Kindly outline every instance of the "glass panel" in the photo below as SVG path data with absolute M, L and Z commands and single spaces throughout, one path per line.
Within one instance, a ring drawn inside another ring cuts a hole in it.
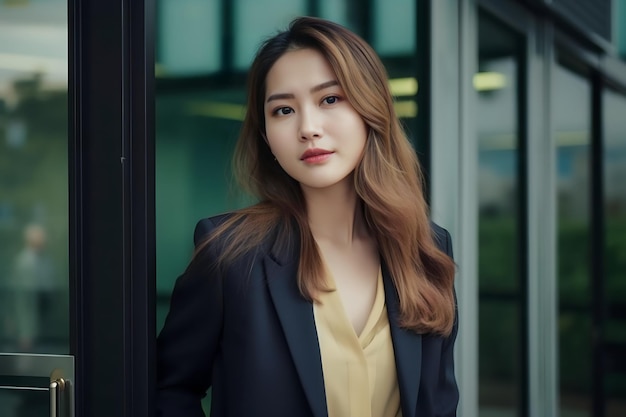
M 13 388 L 5 387 L 0 387 L 0 417 L 29 417 L 50 416 L 50 394 L 48 388 L 34 389 L 26 389 L 17 387 Z
M 589 80 L 557 64 L 553 77 L 554 95 L 557 99 L 553 108 L 553 117 L 557 155 L 557 203 L 558 207 L 557 236 L 559 315 L 559 375 L 561 416 L 589 416 L 591 408 L 591 315 L 591 293 L 589 269 L 590 208 L 590 143 L 591 121 L 591 86 Z
M 349 0 L 320 0 L 320 9 L 321 11 L 320 16 L 338 23 L 350 28 L 354 31 L 354 27 L 350 21 L 351 17 L 348 13 L 348 4 Z
M 221 4 L 220 0 L 159 0 L 159 8 L 158 19 L 159 33 L 166 33 L 170 35 L 159 40 L 157 52 L 159 65 L 156 70 L 160 76 L 194 75 L 219 71 L 222 65 L 221 58 L 221 45 L 217 42 L 206 42 L 205 39 L 218 39 L 222 31 Z
M 416 1 L 412 0 L 375 0 L 373 9 L 374 27 L 372 44 L 381 56 L 411 54 L 415 51 L 416 37 Z
M 32 0 L 0 2 L 0 318 L 0 351 L 15 352 L 64 353 L 69 352 L 68 299 L 68 224 L 67 121 L 68 117 L 67 92 L 67 4 L 66 0 Z
M 605 269 L 605 298 L 608 308 L 608 319 L 605 326 L 605 339 L 607 343 L 607 371 L 605 383 L 607 399 L 607 417 L 626 416 L 626 358 L 624 354 L 626 350 L 626 281 L 623 276 L 626 269 L 626 187 L 623 182 L 626 177 L 626 116 L 626 96 L 606 89 L 603 96 L 604 121 L 604 150 L 603 163 L 604 167 L 605 255 L 604 263 Z
M 303 0 L 234 0 L 235 17 L 234 44 L 235 68 L 242 70 L 247 69 L 253 58 L 256 50 L 265 37 L 270 36 L 278 30 L 284 29 L 289 22 L 297 16 L 306 14 L 307 1 Z
M 74 360 L 73 356 L 42 354 L 12 354 L 0 353 L 0 417 L 25 417 L 46 416 L 50 415 L 50 394 L 49 387 L 51 381 L 62 377 L 65 381 L 64 388 L 59 388 L 57 397 L 60 415 L 67 415 L 73 400 L 72 390 L 74 378 Z
M 50 385 L 51 382 L 49 377 L 4 377 L 0 376 L 0 417 L 44 417 L 50 415 L 50 396 L 51 398 Z M 57 414 L 60 416 L 69 416 L 73 399 L 71 383 L 67 379 L 63 388 L 58 386 L 56 395 L 57 401 Z
M 373 27 L 364 30 L 372 36 L 371 42 L 384 64 L 388 74 L 392 93 L 395 97 L 395 110 L 397 115 L 403 119 L 403 125 L 410 141 L 419 149 L 417 130 L 419 84 L 415 74 L 418 67 L 418 55 L 416 47 L 417 39 L 417 2 L 413 0 L 399 0 L 387 1 L 377 0 L 373 2 L 372 21 Z
M 520 217 L 524 211 L 520 206 L 520 165 L 519 98 L 518 81 L 523 39 L 499 22 L 482 12 L 479 15 L 479 71 L 474 78 L 474 86 L 478 93 L 476 122 L 479 148 L 479 382 L 479 416 L 517 416 L 522 414 L 525 362 L 526 329 L 524 318 L 526 314 L 524 289 L 526 278 L 520 265 Z

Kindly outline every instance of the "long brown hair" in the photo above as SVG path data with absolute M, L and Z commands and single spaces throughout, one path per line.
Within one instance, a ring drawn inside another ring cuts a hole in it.
M 266 92 L 266 77 L 272 66 L 285 52 L 300 48 L 313 48 L 323 54 L 330 64 L 349 101 L 369 127 L 365 153 L 354 172 L 354 186 L 362 205 L 366 222 L 377 242 L 381 256 L 389 271 L 399 295 L 402 326 L 421 333 L 449 334 L 453 326 L 455 311 L 453 289 L 454 263 L 434 242 L 422 188 L 422 174 L 415 152 L 405 135 L 395 113 L 386 72 L 378 56 L 366 42 L 342 26 L 319 18 L 302 17 L 294 20 L 286 31 L 281 32 L 266 41 L 258 51 L 248 75 L 248 106 L 233 161 L 236 178 L 244 189 L 258 198 L 259 204 L 234 212 L 195 252 L 199 256 L 205 246 L 219 237 L 226 241 L 219 263 L 230 262 L 256 247 L 279 225 L 283 226 L 279 240 L 288 239 L 290 226 L 294 222 L 300 233 L 300 251 L 298 283 L 302 295 L 312 301 L 324 287 L 322 261 L 308 223 L 304 198 L 299 184 L 276 163 L 265 140 L 264 100 Z

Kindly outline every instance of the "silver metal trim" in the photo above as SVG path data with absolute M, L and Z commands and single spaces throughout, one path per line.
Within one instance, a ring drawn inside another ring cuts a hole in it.
M 479 296 L 478 237 L 478 194 L 479 164 L 476 121 L 477 93 L 473 84 L 473 77 L 478 71 L 478 9 L 477 0 L 461 0 L 459 11 L 459 102 L 458 146 L 459 150 L 458 199 L 456 252 L 460 278 L 457 283 L 460 323 L 459 338 L 462 342 L 457 345 L 457 354 L 460 359 L 459 367 L 460 399 L 460 408 L 463 417 L 475 417 L 479 415 L 479 321 L 478 300 Z
M 460 323 L 455 352 L 456 375 L 460 393 L 458 412 L 459 417 L 478 417 L 478 314 L 477 305 L 478 293 L 477 242 L 477 180 L 477 151 L 473 110 L 476 97 L 472 82 L 473 76 L 477 69 L 476 20 L 477 0 L 439 0 L 430 2 L 431 12 L 431 104 L 431 212 L 433 220 L 450 231 L 452 237 L 459 278 L 456 284 Z
M 544 50 L 543 54 L 544 64 L 544 85 L 542 101 L 545 108 L 541 147 L 542 157 L 539 168 L 541 176 L 541 182 L 537 184 L 542 199 L 538 202 L 540 213 L 537 226 L 540 238 L 536 243 L 536 247 L 539 265 L 539 277 L 538 312 L 540 320 L 536 323 L 539 327 L 539 352 L 543 352 L 539 358 L 539 380 L 542 391 L 539 399 L 540 415 L 559 416 L 559 364 L 558 355 L 559 335 L 558 331 L 557 242 L 557 150 L 554 138 L 553 104 L 554 94 L 553 80 L 556 63 L 555 44 L 555 29 L 551 23 L 545 23 L 543 36 Z
M 50 416 L 53 417 L 57 417 L 58 415 L 57 411 L 58 403 L 57 399 L 58 397 L 58 392 L 59 384 L 55 381 L 54 381 L 50 383 Z
M 27 387 L 13 386 L 0 386 L 0 390 L 5 390 L 26 391 L 48 391 L 49 389 L 50 388 L 35 387 L 31 387 L 25 386 Z
M 556 255 L 556 151 L 553 138 L 552 106 L 554 94 L 552 86 L 552 74 L 554 62 L 554 27 L 544 20 L 538 20 L 528 39 L 528 98 L 526 111 L 528 115 L 528 152 L 527 165 L 528 179 L 527 183 L 528 199 L 528 281 L 529 395 L 529 416 L 558 416 L 558 388 L 556 380 L 558 373 L 556 321 Z

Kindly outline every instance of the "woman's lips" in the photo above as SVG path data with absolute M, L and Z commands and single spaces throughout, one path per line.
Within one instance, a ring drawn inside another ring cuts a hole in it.
M 316 164 L 324 162 L 330 158 L 333 153 L 334 152 L 322 149 L 309 149 L 302 154 L 300 159 L 304 162 L 310 164 Z

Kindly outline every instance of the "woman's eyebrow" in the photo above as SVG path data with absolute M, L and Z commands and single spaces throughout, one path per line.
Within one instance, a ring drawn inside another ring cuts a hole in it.
M 311 88 L 309 92 L 314 93 L 330 87 L 339 85 L 338 80 L 330 80 L 317 85 Z M 274 100 L 287 99 L 292 99 L 295 97 L 294 94 L 288 93 L 278 93 L 269 96 L 265 102 L 269 102 Z
M 310 92 L 317 92 L 319 91 L 330 87 L 339 85 L 338 81 L 336 80 L 332 80 L 325 82 L 311 88 Z

